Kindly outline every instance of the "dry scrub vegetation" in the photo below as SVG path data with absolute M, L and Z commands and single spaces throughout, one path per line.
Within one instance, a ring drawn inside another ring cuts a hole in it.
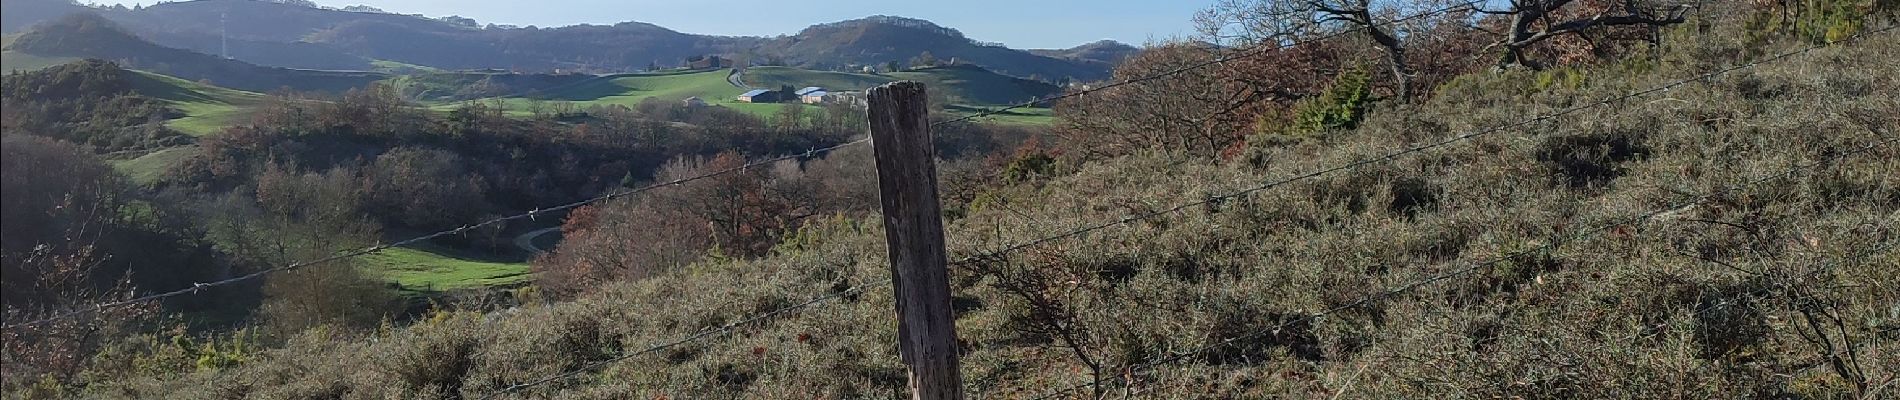
M 1025 398 L 1070 385 L 1100 382 L 1065 396 L 1113 395 L 1140 398 L 1891 398 L 1900 390 L 1900 256 L 1884 251 L 1900 234 L 1900 147 L 1888 144 L 1752 186 L 1749 182 L 1900 137 L 1900 41 L 1887 34 L 1381 163 L 952 267 L 967 385 L 984 398 Z M 411 326 L 360 333 L 315 329 L 228 368 L 98 381 L 83 395 L 101 398 L 472 398 L 830 294 L 847 293 L 835 301 L 512 394 L 503 398 L 615 399 L 636 398 L 892 398 L 904 394 L 880 224 L 876 217 L 813 217 L 756 260 L 715 257 L 635 281 L 610 284 L 563 302 L 535 302 L 493 313 L 444 310 Z M 975 196 L 948 225 L 953 260 L 1132 215 L 1138 215 L 1693 76 L 1760 50 L 1731 35 L 1679 35 L 1659 57 L 1574 69 L 1570 81 L 1524 70 L 1470 73 L 1439 86 L 1429 101 L 1375 103 L 1357 126 L 1250 145 L 1245 163 L 1154 146 L 1082 163 L 1075 157 Z M 1131 367 L 1237 337 L 1247 338 L 1150 369 Z M 1378 294 L 1465 268 L 1475 269 L 1387 297 Z M 1665 208 L 1656 218 L 1622 225 L 1613 222 Z M 128 372 L 156 355 L 119 363 Z M 1774 42 L 1766 54 L 1803 44 Z

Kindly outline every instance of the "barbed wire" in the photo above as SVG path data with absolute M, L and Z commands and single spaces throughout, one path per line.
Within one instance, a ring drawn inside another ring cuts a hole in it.
M 1501 125 L 1422 146 L 1414 147 L 1397 152 L 1304 174 L 1200 201 L 1186 203 L 1168 209 L 1131 216 L 1112 221 L 1030 241 L 995 251 L 962 258 L 950 264 L 966 264 L 996 259 L 1002 255 L 1057 240 L 1078 236 L 1101 229 L 1168 214 L 1189 208 L 1219 202 L 1288 184 L 1370 164 L 1395 160 L 1402 156 L 1436 148 L 1588 109 L 1654 93 L 1666 91 L 1675 87 L 1735 71 L 1781 60 L 1826 46 L 1812 46 L 1709 72 L 1656 87 L 1570 108 L 1509 124 Z M 781 315 L 802 308 L 816 305 L 844 294 L 835 294 L 807 302 L 771 311 L 765 315 Z M 556 377 L 510 387 L 509 391 L 547 383 L 560 378 Z M 1887 32 L 1894 27 L 1887 27 L 1845 39 L 1838 43 L 1850 42 L 1870 34 Z M 1149 79 L 1139 78 L 1093 89 L 1101 90 Z M 853 289 L 870 290 L 889 286 L 888 282 L 857 287 Z M 649 352 L 688 342 L 689 340 L 670 343 L 644 352 Z M 967 117 L 941 122 L 933 125 L 958 122 Z M 693 335 L 694 339 L 707 337 L 711 335 Z M 1162 74 L 1179 74 L 1180 70 Z M 580 372 L 571 372 L 562 375 L 569 376 Z M 729 332 L 728 328 L 716 332 Z
M 509 221 L 534 218 L 542 214 L 562 211 L 662 188 L 679 185 L 758 167 L 782 161 L 814 157 L 842 148 L 868 142 L 867 138 L 798 153 L 758 160 L 708 173 L 635 188 L 614 191 L 587 199 L 512 215 L 499 217 L 472 224 L 385 244 L 380 244 L 336 254 L 308 261 L 296 262 L 216 281 L 196 283 L 186 288 L 140 296 L 124 300 L 102 303 L 86 308 L 57 313 L 33 321 L 3 325 L 0 329 L 12 329 L 43 324 L 60 319 L 184 295 L 199 293 L 205 290 L 229 285 L 299 268 L 363 256 L 392 248 L 410 245 L 446 236 L 463 234 L 476 229 Z
M 1033 240 L 990 253 L 989 257 L 1011 252 L 1053 241 L 1082 235 L 1090 232 L 1139 220 L 1172 213 L 1189 208 L 1222 202 L 1253 193 L 1271 189 L 1291 183 L 1377 163 L 1394 161 L 1400 157 L 1492 134 L 1624 100 L 1669 90 L 1675 87 L 1707 79 L 1727 73 L 1781 60 L 1828 46 L 1816 45 L 1750 62 L 1715 70 L 1659 86 L 1569 108 L 1512 123 L 1492 127 L 1388 154 L 1315 171 L 1222 195 L 1212 196 L 1200 201 L 1184 203 L 1170 208 L 1124 217 L 1120 219 Z M 1882 33 L 1892 30 L 1894 25 L 1849 38 L 1837 43 L 1845 43 L 1877 33 Z
M 205 283 L 197 283 L 188 288 L 142 296 L 126 300 L 99 304 L 89 308 L 64 312 L 29 322 L 4 325 L 6 329 L 43 324 L 54 320 L 188 294 L 258 278 L 270 274 L 369 254 L 450 235 L 461 234 L 479 228 L 508 221 L 534 217 L 538 214 L 566 210 L 669 186 L 673 186 L 787 160 L 812 157 L 842 148 L 869 142 L 866 138 L 801 153 L 775 157 L 700 175 L 607 194 L 561 205 L 498 218 L 400 241 L 337 254 L 328 257 L 261 270 L 236 277 Z M 1371 159 L 1367 159 L 1286 179 L 1197 202 L 1191 202 L 1165 210 L 1147 213 L 1031 241 L 994 252 L 962 258 L 959 264 L 989 259 L 1052 241 L 1081 235 L 1093 231 L 1270 189 L 1294 182 L 1375 163 L 1391 161 L 1408 154 L 1419 152 L 1639 96 L 1662 91 L 1698 80 L 1778 60 L 1826 46 L 1815 46 L 1704 74 L 1654 88 L 1460 136 Z M 588 365 L 580 369 L 515 385 L 483 397 L 487 398 L 558 380 L 644 354 L 730 332 L 736 327 L 764 320 L 845 296 L 889 285 L 885 283 L 856 286 L 848 290 L 819 297 L 639 351 Z M 966 121 L 1035 105 L 1172 76 L 1194 70 L 1356 32 L 1370 27 L 1359 27 L 1280 46 L 1265 47 L 1209 60 L 1157 74 L 1135 78 L 1046 98 L 1039 98 L 1001 108 L 934 123 L 933 127 Z M 1479 1 L 1471 2 L 1384 22 L 1389 24 L 1467 8 Z M 1840 42 L 1849 42 L 1874 33 L 1882 33 L 1894 28 L 1888 27 L 1859 35 Z M 1402 287 L 1405 291 L 1429 282 Z
M 1369 25 L 1364 25 L 1303 39 L 1282 45 L 1257 45 L 1251 49 L 1191 64 L 1155 74 L 1070 92 L 1050 97 L 1040 97 L 998 108 L 935 123 L 931 126 L 946 125 L 1009 112 L 1013 110 L 1085 95 L 1091 93 L 1168 77 L 1218 64 L 1222 64 L 1313 43 L 1357 33 L 1378 25 L 1391 25 L 1449 12 L 1474 9 L 1483 0 L 1474 0 Z
M 1135 369 L 1144 369 L 1181 360 L 1187 357 L 1282 329 L 1295 321 L 1310 319 L 1361 306 L 1375 299 L 1389 297 L 1537 251 L 1546 251 L 1568 241 L 1582 238 L 1614 227 L 1642 221 L 1663 214 L 1679 210 L 1738 189 L 1733 186 L 1700 197 L 1693 202 L 1659 209 L 1595 228 L 1571 237 L 1509 254 L 1408 284 L 1343 305 L 1285 321 L 1270 329 L 1221 341 L 1217 343 L 1131 367 Z M 1718 70 L 1650 89 L 1631 93 L 1617 98 L 1568 109 L 1506 126 L 1519 125 L 1609 103 L 1613 101 L 1661 91 L 1690 82 L 1783 59 L 1824 47 L 1829 45 L 1814 45 L 1752 62 Z M 1840 153 L 1813 164 L 1795 166 L 1787 171 L 1743 184 L 1743 187 L 1791 176 L 1802 170 L 1873 150 L 1893 143 L 1899 139 L 1885 138 L 1849 152 Z M 1067 236 L 1071 236 L 1129 222 L 1129 217 L 1120 221 L 1099 225 L 1014 246 L 997 253 L 1004 253 Z M 1430 145 L 1417 147 L 1373 160 L 1389 160 L 1396 155 L 1417 151 L 1476 136 L 1469 134 Z M 1857 41 L 1871 35 L 1892 31 L 1898 24 L 1856 35 L 1836 43 Z M 1210 200 L 1185 204 L 1167 210 L 1141 215 L 1137 219 L 1215 202 Z M 1046 399 L 1095 384 L 1083 383 L 1040 396 L 1035 399 Z M 1240 194 L 1272 187 L 1289 181 L 1280 181 L 1235 193 Z M 1309 177 L 1325 172 L 1346 169 L 1342 166 L 1300 176 Z M 1363 161 L 1346 166 L 1367 164 L 1371 161 Z
M 293 263 L 221 280 L 194 284 L 187 288 L 141 296 L 125 300 L 98 304 L 88 308 L 63 312 L 28 322 L 2 325 L 0 329 L 10 329 L 43 324 L 51 321 L 103 310 L 200 292 L 204 290 L 246 281 L 279 272 L 371 254 L 391 248 L 413 244 L 445 236 L 465 233 L 474 229 L 513 220 L 532 218 L 541 213 L 560 211 L 669 186 L 700 180 L 790 159 L 808 158 L 842 148 L 870 142 L 869 137 L 823 148 L 810 150 L 805 153 L 779 156 L 705 174 L 629 190 L 618 191 L 566 204 L 493 219 L 395 242 L 337 254 L 313 260 Z M 1361 27 L 1274 47 L 1263 46 L 1249 51 L 1205 61 L 1157 74 L 1130 79 L 1045 99 L 1037 99 L 999 109 L 930 124 L 935 127 L 1006 112 L 1010 110 L 1172 76 L 1191 70 L 1268 53 L 1273 50 L 1288 48 L 1345 35 L 1366 28 Z M 1468 8 L 1479 1 L 1469 1 L 1456 5 L 1392 20 L 1383 24 L 1395 23 Z M 594 81 L 600 78 L 611 78 L 617 75 L 605 75 L 571 84 Z
M 1269 329 L 1227 339 L 1208 345 L 1129 367 L 1131 371 L 1142 370 L 1174 362 L 1209 351 L 1230 346 L 1237 342 L 1251 339 L 1283 329 L 1298 321 L 1318 319 L 1330 314 L 1362 306 L 1376 300 L 1383 299 L 1527 255 L 1553 250 L 1563 244 L 1582 239 L 1617 227 L 1641 223 L 1658 216 L 1686 208 L 1756 185 L 1793 176 L 1804 170 L 1868 152 L 1892 144 L 1900 139 L 1885 139 L 1859 147 L 1854 150 L 1827 157 L 1821 161 L 1804 165 L 1797 165 L 1783 172 L 1720 189 L 1697 197 L 1693 200 L 1674 204 L 1630 217 L 1623 218 L 1531 248 L 1517 251 L 1475 263 L 1463 268 L 1455 269 L 1412 282 L 1344 304 L 1283 321 Z M 1034 399 L 1046 399 L 1092 385 L 1092 382 L 1080 384 L 1039 396 Z
M 762 321 L 800 309 L 855 294 L 862 293 L 871 286 L 858 285 L 849 289 L 813 298 L 803 302 L 760 314 L 711 329 L 706 330 L 675 340 L 651 346 L 639 351 L 625 354 L 608 359 L 588 364 L 576 369 L 509 386 L 498 391 L 477 397 L 484 400 L 513 392 L 590 372 L 609 365 L 643 355 L 649 354 L 702 339 L 726 334 L 741 326 Z
M 1087 94 L 1133 84 L 1165 78 L 1192 70 L 1268 53 L 1273 50 L 1278 50 L 1349 34 L 1367 28 L 1362 27 L 1343 31 L 1281 46 L 1258 48 L 1254 50 L 1209 60 L 1157 74 L 1140 77 L 1077 91 L 1049 98 L 1040 98 L 1003 108 L 932 123 L 932 128 L 1001 113 L 1015 109 Z M 708 337 L 729 332 L 736 325 L 761 320 L 765 318 L 751 318 L 723 328 L 693 335 L 686 339 L 663 344 L 638 352 L 590 365 L 581 369 L 511 386 L 503 391 L 483 396 L 485 398 L 551 382 L 605 366 L 619 361 Z M 840 292 L 764 313 L 761 317 L 779 315 L 819 304 L 849 294 Z M 1471 7 L 1477 1 L 1473 1 L 1392 20 L 1380 24 L 1391 24 Z M 882 288 L 888 286 L 889 282 L 879 284 L 861 285 L 851 290 L 858 291 Z M 955 262 L 959 264 L 972 262 L 979 258 L 971 257 Z M 857 144 L 853 142 L 838 147 Z
M 1900 241 L 1892 240 L 1884 240 L 1879 244 L 1859 252 L 1851 252 L 1835 262 L 1817 268 L 1801 275 L 1799 279 L 1807 279 L 1828 272 L 1832 271 L 1846 261 L 1861 260 L 1885 253 L 1900 245 Z M 1756 299 L 1749 296 L 1734 296 L 1715 303 L 1689 310 L 1691 315 L 1701 315 L 1734 306 L 1747 301 Z M 1665 323 L 1650 327 L 1659 331 L 1647 335 L 1633 336 L 1623 342 L 1631 342 L 1650 339 L 1666 333 L 1660 329 L 1666 327 Z M 1595 351 L 1607 348 L 1612 340 L 1604 343 L 1588 351 Z M 1882 228 L 1891 229 L 1893 225 L 1889 225 Z M 1876 336 L 1886 331 L 1875 332 Z M 1805 367 L 1795 372 L 1806 371 Z M 1748 272 L 1752 274 L 1761 274 L 1758 272 Z

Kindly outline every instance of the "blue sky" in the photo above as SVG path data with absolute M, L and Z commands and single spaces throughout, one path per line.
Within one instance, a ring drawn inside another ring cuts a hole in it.
M 1003 43 L 1014 48 L 1064 48 L 1103 39 L 1113 39 L 1138 45 L 1151 40 L 1192 33 L 1191 16 L 1214 0 L 730 0 L 314 0 L 319 4 L 338 7 L 360 4 L 404 14 L 422 14 L 432 17 L 458 15 L 489 23 L 547 26 L 561 26 L 583 23 L 606 24 L 630 20 L 652 23 L 687 33 L 762 36 L 792 34 L 808 25 L 882 14 L 925 19 L 960 30 L 973 39 Z M 156 1 L 126 1 L 127 6 L 136 3 L 150 4 Z M 80 0 L 110 4 L 110 0 Z

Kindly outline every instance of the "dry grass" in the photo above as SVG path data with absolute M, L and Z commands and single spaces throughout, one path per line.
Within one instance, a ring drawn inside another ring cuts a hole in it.
M 1831 342 L 1864 342 L 1856 354 L 1861 375 L 1892 393 L 1900 362 L 1894 329 L 1900 326 L 1900 256 L 1846 257 L 1900 237 L 1900 147 L 1889 146 L 1597 235 L 1566 239 L 1605 224 L 1900 135 L 1900 42 L 1887 37 L 1842 47 L 1413 156 L 1048 244 L 988 264 L 955 266 L 966 383 L 984 397 L 1019 398 L 1090 380 L 1072 348 L 1030 328 L 1051 317 L 1012 288 L 1033 287 L 1062 312 L 1081 352 L 1109 367 L 1105 392 L 1139 398 L 1335 397 L 1340 398 L 1851 398 L 1856 387 L 1825 364 L 1802 311 L 1820 310 L 1843 321 L 1822 330 Z M 88 395 L 115 398 L 469 398 L 848 288 L 888 282 L 877 218 L 818 223 L 762 260 L 709 262 L 647 280 L 615 285 L 568 303 L 530 305 L 489 314 L 447 313 L 409 327 L 355 336 L 312 332 L 237 368 L 94 384 Z M 996 190 L 992 199 L 949 225 L 952 259 L 1436 140 L 1699 73 L 1710 59 L 1664 59 L 1640 71 L 1604 67 L 1578 88 L 1536 88 L 1531 76 L 1489 74 L 1461 80 L 1422 106 L 1377 106 L 1360 128 L 1268 150 L 1261 169 L 1155 151 L 1084 165 L 1071 175 Z M 642 356 L 508 398 L 890 398 L 904 392 L 888 290 L 874 289 L 780 319 Z M 1552 246 L 1389 297 L 1317 316 L 1381 292 L 1544 244 Z M 1119 368 L 1276 327 L 1284 329 L 1127 376 Z M 1670 54 L 1739 54 L 1713 39 Z

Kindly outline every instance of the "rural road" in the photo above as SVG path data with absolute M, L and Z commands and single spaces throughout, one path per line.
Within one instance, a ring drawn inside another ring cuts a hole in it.
M 527 232 L 518 236 L 513 240 L 516 246 L 531 254 L 539 253 L 543 251 L 536 247 L 533 242 L 535 238 L 545 234 L 559 231 L 561 227 L 553 227 Z
M 733 68 L 727 77 L 727 81 L 734 86 L 741 89 L 752 89 L 747 85 L 743 81 L 744 68 L 740 68 Z

